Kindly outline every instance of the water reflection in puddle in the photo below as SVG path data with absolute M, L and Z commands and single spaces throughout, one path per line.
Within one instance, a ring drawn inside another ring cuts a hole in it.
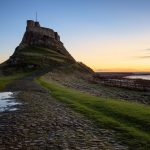
M 0 112 L 7 111 L 14 111 L 18 109 L 14 106 L 21 105 L 21 103 L 16 102 L 16 100 L 14 96 L 16 96 L 14 95 L 18 93 L 6 92 L 0 92 Z

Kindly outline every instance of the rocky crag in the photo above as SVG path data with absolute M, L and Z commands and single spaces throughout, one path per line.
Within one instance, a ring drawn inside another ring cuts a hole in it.
M 10 69 L 9 70 L 13 68 L 22 69 L 32 69 L 47 68 L 51 69 L 71 67 L 74 69 L 82 72 L 91 73 L 93 72 L 91 68 L 88 67 L 82 63 L 76 62 L 76 61 L 69 53 L 65 48 L 63 44 L 60 40 L 60 37 L 57 32 L 56 32 L 52 29 L 47 28 L 43 27 L 40 26 L 39 22 L 35 22 L 31 20 L 27 20 L 27 23 L 26 30 L 23 37 L 21 42 L 11 57 L 5 62 L 1 65 L 5 71 L 6 70 Z

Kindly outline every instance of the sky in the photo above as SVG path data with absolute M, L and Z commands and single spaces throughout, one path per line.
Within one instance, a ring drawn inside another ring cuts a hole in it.
M 58 32 L 64 45 L 69 52 L 77 61 L 81 61 L 96 71 L 141 71 L 150 71 L 150 0 L 0 0 L 0 63 L 8 59 L 13 53 L 15 49 L 20 43 L 25 31 L 26 24 L 26 20 L 35 20 L 36 12 L 38 13 L 38 20 L 42 26 L 51 28 Z

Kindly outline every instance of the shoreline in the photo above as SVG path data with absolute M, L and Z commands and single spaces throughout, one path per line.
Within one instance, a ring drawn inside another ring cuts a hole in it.
M 100 83 L 98 84 L 102 84 L 113 87 L 118 87 L 125 88 L 133 90 L 148 91 L 150 91 L 150 80 L 146 79 L 139 78 L 135 78 L 133 77 L 140 76 L 145 76 L 145 74 L 140 74 L 140 75 L 128 73 L 114 73 L 110 74 L 112 73 L 107 74 L 103 73 L 102 74 L 100 73 L 96 73 L 92 76 L 95 78 L 95 82 Z M 150 76 L 149 74 L 146 75 Z

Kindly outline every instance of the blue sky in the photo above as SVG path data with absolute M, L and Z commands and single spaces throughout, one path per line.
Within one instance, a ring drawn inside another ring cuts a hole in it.
M 38 19 L 41 25 L 53 29 L 59 33 L 62 41 L 69 52 L 79 61 L 83 62 L 96 70 L 117 70 L 121 69 L 125 71 L 130 70 L 144 71 L 150 70 L 150 50 L 146 50 L 150 48 L 150 1 L 148 0 L 0 0 L 0 18 L 1 22 L 0 31 L 0 62 L 6 60 L 13 52 L 15 48 L 21 41 L 26 25 L 26 20 L 31 19 L 35 19 L 35 13 L 38 12 Z

